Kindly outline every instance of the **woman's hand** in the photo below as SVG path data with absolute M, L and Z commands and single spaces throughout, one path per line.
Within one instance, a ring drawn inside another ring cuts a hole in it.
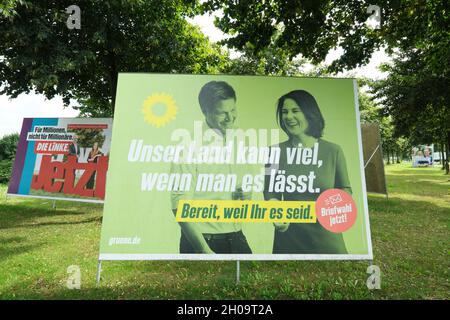
M 289 223 L 285 222 L 281 222 L 283 223 L 274 223 L 275 229 L 277 231 L 281 232 L 285 232 L 289 227 Z
M 285 222 L 276 222 L 278 223 L 273 223 L 276 231 L 283 232 L 284 232 L 288 229 L 289 225 L 289 223 Z M 276 198 L 272 198 L 268 200 L 271 201 L 280 201 L 280 200 Z

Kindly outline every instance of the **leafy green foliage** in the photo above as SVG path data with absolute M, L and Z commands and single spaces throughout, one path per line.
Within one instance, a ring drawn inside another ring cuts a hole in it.
M 10 160 L 14 159 L 16 153 L 17 147 L 19 140 L 19 134 L 15 133 L 3 136 L 0 140 L 0 161 L 3 160 Z
M 372 2 L 359 0 L 347 1 L 340 0 L 336 1 L 325 0 L 313 1 L 286 1 L 282 0 L 264 1 L 245 0 L 241 1 L 210 0 L 203 3 L 203 11 L 213 11 L 219 9 L 223 9 L 223 17 L 216 19 L 216 25 L 223 31 L 231 35 L 225 42 L 231 47 L 241 50 L 251 44 L 256 53 L 270 46 L 275 35 L 279 33 L 274 42 L 276 47 L 284 50 L 292 58 L 299 54 L 316 64 L 324 60 L 329 51 L 340 45 L 346 51 L 340 60 L 332 65 L 332 71 L 338 71 L 346 67 L 352 68 L 367 62 L 371 54 L 382 42 L 379 33 L 368 28 L 365 23 L 369 16 L 365 11 Z
M 411 148 L 411 144 L 409 139 L 405 137 L 399 137 L 394 135 L 394 124 L 391 116 L 382 113 L 383 109 L 379 104 L 374 101 L 374 97 L 364 91 L 360 88 L 358 96 L 359 100 L 360 116 L 361 122 L 374 123 L 378 124 L 382 143 L 383 156 L 387 159 L 389 165 L 391 162 L 391 157 L 397 156 L 397 162 L 399 162 L 403 159 L 408 159 Z M 371 83 L 367 79 L 363 79 L 362 83 L 367 84 Z
M 359 87 L 358 98 L 360 114 L 360 118 L 361 122 L 366 123 L 380 123 L 383 118 L 380 111 L 380 108 L 367 93 L 361 90 L 361 87 Z
M 402 53 L 394 60 L 392 65 L 387 65 L 383 68 L 389 72 L 388 78 L 372 83 L 372 91 L 374 95 L 382 104 L 384 113 L 390 116 L 394 125 L 393 136 L 408 138 L 412 144 L 426 144 L 437 143 L 446 146 L 447 153 L 446 172 L 448 174 L 448 156 L 450 148 L 450 110 L 449 106 L 450 96 L 449 90 L 450 84 L 449 68 L 444 65 L 438 73 L 434 71 L 434 66 L 426 61 L 431 56 L 424 50 L 412 49 L 406 53 Z
M 19 4 L 23 5 L 27 5 L 27 2 L 23 0 L 1 0 L 0 3 L 0 16 L 11 19 L 13 16 L 17 14 L 17 12 L 14 8 Z
M 371 14 L 367 12 L 367 8 L 374 3 L 369 0 L 300 0 L 296 1 L 274 0 L 269 1 L 257 0 L 230 1 L 226 0 L 208 0 L 201 6 L 204 11 L 211 12 L 219 9 L 223 9 L 223 16 L 216 19 L 216 25 L 231 37 L 223 41 L 232 48 L 242 50 L 250 44 L 256 53 L 272 45 L 286 51 L 291 58 L 301 54 L 304 58 L 311 59 L 315 64 L 323 61 L 330 50 L 337 47 L 344 49 L 344 54 L 330 65 L 330 71 L 335 72 L 360 66 L 368 62 L 373 52 L 381 46 L 386 46 L 389 53 L 398 48 L 403 49 L 413 47 L 419 48 L 428 47 L 433 54 L 429 59 L 429 63 L 435 66 L 436 71 L 444 64 L 448 66 L 448 44 L 449 16 L 446 0 L 431 1 L 411 0 L 404 1 L 396 0 L 382 0 L 375 2 L 381 9 L 381 28 L 373 29 L 365 24 Z
M 393 64 L 383 67 L 389 72 L 389 76 L 384 80 L 373 83 L 373 87 L 372 91 L 384 107 L 384 113 L 392 115 L 395 126 L 395 135 L 399 136 L 403 135 L 415 137 L 417 143 L 428 143 L 433 142 L 434 136 L 440 132 L 446 133 L 449 129 L 450 110 L 447 105 L 450 100 L 450 94 L 448 89 L 450 85 L 449 69 L 441 76 L 433 72 L 424 60 L 423 52 L 416 50 L 407 54 L 402 54 L 394 60 Z
M 44 0 L 27 5 L 16 5 L 17 15 L 10 19 L 0 16 L 0 52 L 3 57 L 0 61 L 0 93 L 15 98 L 21 93 L 33 90 L 50 98 L 61 94 L 66 105 L 70 104 L 70 99 L 76 99 L 81 105 L 81 115 L 100 116 L 112 116 L 117 83 L 117 72 L 212 73 L 218 72 L 226 56 L 217 46 L 211 45 L 203 34 L 185 20 L 185 16 L 193 14 L 195 1 L 190 0 L 108 1 L 86 0 L 76 2 L 81 10 L 81 29 L 67 29 L 66 22 L 69 16 L 64 9 L 74 2 L 66 0 Z
M 11 175 L 13 162 L 16 152 L 19 140 L 19 134 L 15 133 L 16 134 L 11 134 L 3 136 L 0 140 L 0 183 L 7 183 L 9 180 Z
M 299 69 L 305 61 L 304 59 L 293 59 L 291 60 L 285 52 L 279 48 L 269 47 L 257 53 L 254 52 L 251 47 L 246 47 L 243 53 L 239 58 L 233 59 L 225 66 L 223 72 L 225 73 L 241 75 L 267 75 L 286 76 L 299 75 L 300 73 Z
M 0 160 L 0 183 L 7 183 L 9 180 L 11 176 L 13 161 L 11 160 Z

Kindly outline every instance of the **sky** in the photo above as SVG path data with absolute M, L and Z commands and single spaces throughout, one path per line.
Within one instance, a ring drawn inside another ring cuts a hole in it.
M 69 107 L 64 107 L 62 100 L 59 96 L 50 100 L 41 95 L 32 92 L 28 94 L 21 94 L 15 99 L 10 99 L 4 95 L 0 95 L 0 138 L 7 134 L 16 133 L 20 133 L 23 118 L 30 117 L 76 117 L 79 112 Z M 369 64 L 361 68 L 357 68 L 340 74 L 337 76 L 345 76 L 349 74 L 353 76 L 363 76 L 375 79 L 385 78 L 386 74 L 380 72 L 377 68 L 380 63 L 386 62 L 390 61 L 383 49 L 375 52 Z M 216 42 L 227 37 L 218 29 L 213 24 L 214 16 L 207 14 L 187 20 L 192 23 L 198 25 L 201 29 L 203 33 L 209 37 L 210 41 Z M 330 52 L 324 62 L 327 64 L 339 57 L 343 51 L 338 49 Z M 231 50 L 231 57 L 236 57 L 240 54 Z

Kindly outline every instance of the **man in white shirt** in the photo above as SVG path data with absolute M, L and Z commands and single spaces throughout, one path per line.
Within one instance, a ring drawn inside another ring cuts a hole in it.
M 243 233 L 241 223 L 181 222 L 180 253 L 229 253 L 252 254 L 251 250 Z M 236 95 L 234 89 L 227 83 L 223 81 L 211 81 L 204 85 L 199 94 L 199 103 L 205 118 L 204 129 L 213 130 L 215 135 L 214 142 L 221 141 L 224 145 L 226 138 L 226 130 L 233 128 L 236 117 Z M 235 192 L 201 192 L 193 191 L 189 192 L 173 191 L 171 195 L 172 210 L 175 215 L 178 204 L 180 199 L 195 200 L 199 199 L 206 200 L 249 200 L 251 195 L 238 188 Z M 203 173 L 214 174 L 233 174 L 237 169 L 230 164 L 193 164 L 173 163 L 171 171 L 179 173 L 190 173 L 193 178 L 194 185 L 199 174 Z

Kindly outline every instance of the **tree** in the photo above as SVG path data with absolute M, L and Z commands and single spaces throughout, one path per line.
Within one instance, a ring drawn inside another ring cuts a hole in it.
M 20 94 L 32 90 L 44 94 L 48 99 L 61 94 L 66 105 L 70 105 L 70 99 L 76 99 L 81 105 L 81 115 L 102 116 L 112 116 L 117 83 L 118 72 L 217 73 L 227 56 L 215 45 L 211 45 L 203 34 L 185 20 L 185 16 L 194 14 L 194 0 L 165 0 L 133 1 L 117 0 L 105 1 L 91 0 L 77 1 L 81 11 L 81 29 L 68 29 L 66 22 L 69 16 L 64 9 L 74 2 L 67 0 L 42 0 L 25 5 L 18 3 L 15 7 L 16 15 L 9 18 L 0 16 L 0 58 L 0 93 L 15 98 Z
M 394 125 L 391 116 L 383 114 L 383 110 L 381 106 L 376 103 L 371 95 L 362 90 L 360 85 L 358 94 L 361 123 L 375 123 L 379 125 L 381 139 L 383 147 L 383 155 L 386 159 L 388 164 L 395 162 L 394 157 L 396 157 L 396 161 L 399 162 L 407 156 L 409 145 L 409 140 L 405 138 L 399 138 L 394 136 Z
M 15 133 L 3 136 L 0 140 L 0 161 L 5 160 L 13 160 L 15 156 L 19 139 L 19 134 Z
M 0 15 L 6 18 L 10 18 L 17 14 L 17 12 L 15 10 L 16 5 L 19 3 L 25 5 L 26 3 L 25 1 L 21 0 L 1 0 L 0 3 Z
M 393 61 L 392 65 L 387 65 L 383 68 L 390 73 L 386 79 L 372 83 L 372 92 L 382 105 L 384 114 L 391 116 L 395 127 L 393 136 L 400 137 L 409 137 L 413 144 L 428 144 L 433 143 L 444 144 L 447 149 L 447 160 L 450 147 L 450 110 L 449 106 L 450 96 L 448 89 L 450 85 L 449 69 L 442 68 L 439 73 L 435 72 L 434 67 L 429 61 L 431 54 L 423 51 L 427 50 L 412 49 L 406 53 L 402 53 Z M 448 174 L 448 159 L 445 165 Z
M 243 53 L 240 57 L 230 60 L 223 69 L 223 72 L 228 74 L 259 75 L 268 75 L 285 76 L 300 75 L 300 68 L 306 60 L 302 59 L 296 59 L 290 60 L 285 52 L 278 48 L 269 47 L 257 53 L 254 52 L 251 47 L 246 47 Z
M 381 125 L 381 121 L 383 117 L 381 113 L 380 107 L 373 101 L 372 97 L 362 90 L 361 86 L 359 86 L 358 98 L 360 114 L 360 119 L 362 123 L 377 123 Z
M 426 1 L 422 0 L 379 0 L 375 2 L 381 8 L 381 28 L 373 29 L 365 24 L 370 15 L 367 11 L 368 7 L 374 3 L 370 0 L 243 0 L 238 1 L 220 0 L 207 0 L 202 6 L 203 11 L 212 12 L 219 9 L 223 11 L 222 17 L 216 19 L 216 25 L 224 32 L 231 35 L 224 42 L 231 48 L 242 50 L 249 44 L 258 52 L 272 45 L 271 41 L 276 33 L 280 33 L 273 45 L 284 50 L 293 58 L 299 54 L 316 64 L 323 61 L 331 49 L 338 47 L 344 48 L 344 54 L 330 65 L 330 71 L 336 72 L 345 69 L 352 69 L 368 62 L 373 52 L 384 45 L 390 54 L 396 49 L 404 50 L 405 48 L 420 47 L 431 43 L 430 51 L 436 53 L 430 61 L 438 71 L 442 64 L 448 65 L 448 33 L 449 27 L 447 1 L 441 0 Z
M 4 135 L 0 140 L 0 183 L 5 183 L 9 181 L 11 174 L 13 162 L 16 153 L 17 147 L 19 140 L 19 134 L 15 133 L 14 134 Z
M 383 146 L 383 156 L 387 161 L 388 164 L 396 162 L 399 163 L 404 159 L 410 158 L 410 151 L 412 146 L 409 137 L 396 135 L 396 129 L 391 115 L 385 113 L 383 107 L 373 94 L 372 89 L 373 91 L 374 81 L 367 78 L 358 78 L 359 90 L 358 96 L 360 113 L 360 119 L 362 123 L 377 123 L 379 127 L 381 139 Z

